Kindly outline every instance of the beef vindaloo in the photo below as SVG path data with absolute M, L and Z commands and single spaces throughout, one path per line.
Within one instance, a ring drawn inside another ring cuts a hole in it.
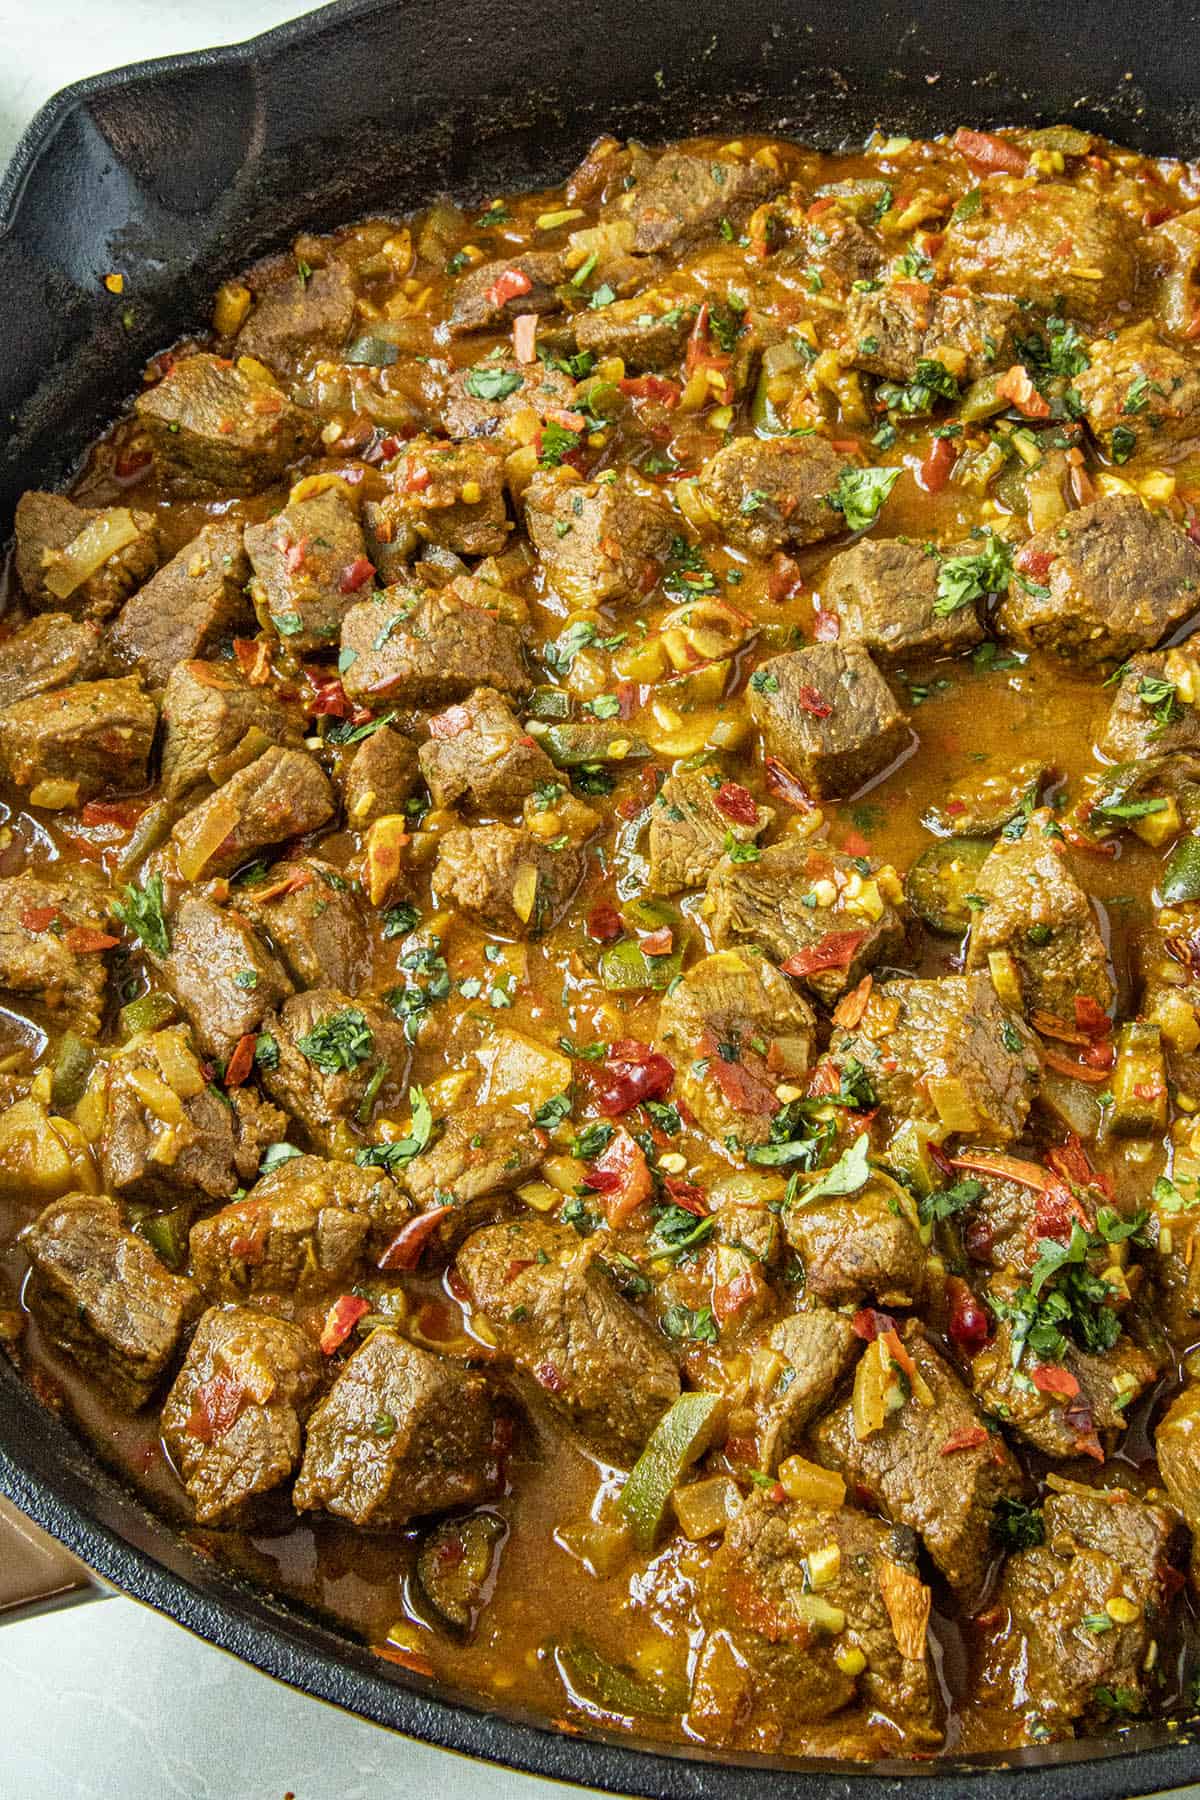
M 601 139 L 563 187 L 313 236 L 218 291 L 211 331 L 163 354 L 67 495 L 32 491 L 18 505 L 0 669 L 0 1053 L 5 1339 L 11 1356 L 209 1555 L 345 1621 L 385 1657 L 500 1701 L 725 1748 L 862 1757 L 1010 1747 L 1189 1715 L 1195 1675 L 1189 1534 L 1200 1522 L 1200 656 L 1200 173 L 1060 127 L 919 142 L 893 136 L 836 158 L 758 137 L 651 150 Z

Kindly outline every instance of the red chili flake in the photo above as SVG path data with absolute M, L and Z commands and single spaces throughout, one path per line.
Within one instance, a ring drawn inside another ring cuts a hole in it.
M 486 291 L 485 298 L 489 305 L 498 308 L 502 307 L 512 300 L 531 292 L 533 285 L 531 278 L 521 270 L 514 268 L 505 269 Z
M 452 705 L 443 712 L 431 717 L 429 721 L 429 729 L 431 737 L 440 740 L 451 739 L 463 734 L 471 728 L 472 719 L 469 711 L 464 705 Z
M 831 716 L 834 710 L 817 689 L 809 685 L 801 685 L 798 689 L 796 695 L 797 702 L 801 708 L 812 716 L 821 719 Z
M 1027 155 L 1015 144 L 994 134 L 961 128 L 953 136 L 952 144 L 965 158 L 979 168 L 988 171 L 998 171 L 1021 175 L 1025 173 L 1028 165 Z
M 712 1291 L 712 1309 L 715 1319 L 722 1324 L 739 1312 L 755 1298 L 761 1289 L 761 1279 L 757 1270 L 752 1268 L 741 1272 L 728 1282 L 714 1287 Z
M 813 810 L 814 803 L 802 781 L 797 777 L 778 759 L 768 753 L 764 760 L 766 786 L 771 794 L 801 812 L 809 812 Z
M 983 1426 L 968 1426 L 960 1429 L 947 1438 L 940 1448 L 939 1455 L 946 1456 L 962 1450 L 978 1447 L 988 1439 L 989 1433 Z
M 673 947 L 673 928 L 669 925 L 664 925 L 640 938 L 640 947 L 647 956 L 669 955 Z
M 622 917 L 615 907 L 606 902 L 601 902 L 591 909 L 585 924 L 585 931 L 587 936 L 597 943 L 608 944 L 614 942 L 622 936 L 624 929 Z
M 52 905 L 24 909 L 19 916 L 19 921 L 24 928 L 33 933 L 38 934 L 45 932 L 59 917 L 58 908 Z
M 860 831 L 856 828 L 850 828 L 843 836 L 841 848 L 845 854 L 858 857 L 865 856 L 870 853 L 871 847 L 869 839 Z
M 754 826 L 757 822 L 757 805 L 751 793 L 740 783 L 730 780 L 725 780 L 714 795 L 716 807 L 728 818 L 737 823 Z
M 1082 1051 L 1082 1061 L 1092 1068 L 1102 1070 L 1109 1070 L 1114 1066 L 1116 1059 L 1115 1045 L 1110 1041 L 1093 1043 Z
M 540 1385 L 549 1392 L 557 1394 L 562 1392 L 565 1385 L 563 1377 L 555 1365 L 549 1362 L 543 1362 L 537 1366 L 534 1372 L 535 1378 Z
M 226 1434 L 236 1421 L 246 1397 L 246 1391 L 240 1383 L 232 1377 L 219 1373 L 197 1387 L 193 1396 L 193 1409 L 184 1428 L 186 1434 L 207 1445 Z
M 623 378 L 617 384 L 621 392 L 634 399 L 651 399 L 662 403 L 669 407 L 674 407 L 681 396 L 682 390 L 677 382 L 658 375 L 647 374 L 636 378 Z
M 818 943 L 796 952 L 781 964 L 785 973 L 802 978 L 823 970 L 849 967 L 862 943 L 868 935 L 865 930 L 826 933 Z
M 296 572 L 304 565 L 310 540 L 307 536 L 294 543 L 282 539 L 277 546 L 282 551 L 285 567 L 290 574 Z
M 880 1334 L 897 1330 L 896 1319 L 885 1312 L 871 1308 L 864 1308 L 855 1313 L 851 1322 L 854 1333 L 861 1339 L 867 1342 L 873 1342 Z
M 1041 1365 L 1031 1370 L 1031 1378 L 1035 1387 L 1039 1392 L 1071 1399 L 1080 1393 L 1079 1381 L 1069 1371 L 1059 1365 Z
M 375 574 L 375 566 L 366 555 L 360 555 L 343 569 L 339 583 L 339 591 L 344 594 L 355 593 L 372 580 Z
M 379 1259 L 377 1266 L 382 1271 L 410 1271 L 417 1267 L 424 1247 L 436 1230 L 441 1221 L 453 1208 L 448 1205 L 441 1205 L 424 1212 L 404 1224 L 395 1235 Z
M 945 1289 L 948 1306 L 947 1334 L 957 1347 L 972 1354 L 984 1346 L 991 1335 L 991 1323 L 989 1313 L 967 1284 L 959 1277 L 952 1276 L 947 1278 Z
M 644 1152 L 627 1130 L 619 1127 L 599 1158 L 588 1166 L 587 1183 L 603 1194 L 603 1208 L 610 1228 L 615 1229 L 626 1222 L 630 1217 L 653 1193 L 653 1182 Z
M 855 987 L 839 1001 L 832 1014 L 833 1022 L 844 1030 L 853 1030 L 862 1021 L 873 986 L 873 977 L 869 972 L 857 983 Z
M 1027 543 L 1016 555 L 1014 559 L 1015 567 L 1036 582 L 1043 583 L 1056 558 L 1055 552 L 1035 549 Z
M 243 1084 L 251 1072 L 253 1066 L 256 1043 L 255 1033 L 248 1033 L 240 1037 L 226 1067 L 224 1082 L 226 1088 L 236 1088 Z
M 326 716 L 344 719 L 350 719 L 356 710 L 355 705 L 346 694 L 340 678 L 307 670 L 306 674 L 313 687 L 312 697 L 305 703 L 305 711 L 309 716 L 318 717 Z
M 699 1041 L 701 1050 L 708 1060 L 707 1074 L 715 1083 L 728 1105 L 736 1111 L 759 1117 L 769 1117 L 779 1110 L 779 1102 L 773 1086 L 739 1062 L 729 1062 L 721 1055 L 715 1035 L 711 1030 L 706 1030 Z
M 234 656 L 240 670 L 251 686 L 265 685 L 271 678 L 271 648 L 264 636 L 253 639 L 235 638 L 233 642 Z
M 1084 995 L 1075 995 L 1073 1003 L 1074 1017 L 1078 1028 L 1089 1036 L 1100 1038 L 1108 1036 L 1112 1029 L 1112 1021 L 1107 1013 L 1094 998 Z
M 348 1338 L 361 1318 L 371 1310 L 368 1301 L 358 1296 L 347 1294 L 340 1297 L 332 1304 L 326 1315 L 319 1339 L 319 1346 L 324 1356 L 332 1355 Z
M 666 1176 L 664 1180 L 664 1185 L 673 1202 L 683 1209 L 699 1217 L 706 1217 L 709 1211 L 706 1192 L 702 1187 L 677 1176 Z
M 780 550 L 772 558 L 768 579 L 767 598 L 772 604 L 781 604 L 791 599 L 807 586 L 799 562 Z
M 826 1058 L 819 1062 L 808 1083 L 808 1097 L 815 1098 L 835 1093 L 839 1090 L 841 1083 L 839 1071 L 830 1059 Z
M 1042 1054 L 1044 1064 L 1064 1076 L 1089 1084 L 1100 1085 L 1106 1081 L 1106 1071 L 1075 1062 L 1044 1046 Z
M 115 947 L 119 941 L 117 937 L 96 928 L 88 926 L 76 926 L 69 929 L 63 936 L 63 944 L 72 954 L 84 954 L 103 951 Z
M 997 380 L 995 390 L 997 396 L 1014 404 L 1024 417 L 1031 419 L 1044 419 L 1049 417 L 1051 412 L 1050 404 L 1038 391 L 1026 368 L 1020 364 L 1014 364 Z
M 407 467 L 403 484 L 403 492 L 408 493 L 419 493 L 424 491 L 431 485 L 432 479 L 431 471 L 423 465 L 419 464 L 414 466 L 410 463 Z
M 600 1112 L 608 1118 L 618 1117 L 644 1101 L 663 1099 L 674 1082 L 674 1068 L 669 1059 L 658 1053 L 647 1053 L 644 1059 L 633 1061 L 616 1055 L 617 1045 L 605 1061 L 603 1075 L 599 1077 L 597 1102 Z

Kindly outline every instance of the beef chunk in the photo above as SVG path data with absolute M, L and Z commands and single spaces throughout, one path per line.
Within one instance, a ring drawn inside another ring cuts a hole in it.
M 226 1062 L 243 1036 L 258 1031 L 265 1016 L 294 990 L 285 970 L 240 909 L 241 895 L 228 906 L 217 905 L 200 893 L 186 893 L 170 920 L 170 953 L 157 963 L 166 985 L 193 1026 L 199 1046 L 206 1055 Z
M 1111 709 L 1096 746 L 1101 754 L 1115 763 L 1181 752 L 1200 753 L 1200 664 L 1196 649 L 1185 645 L 1167 651 L 1136 656 L 1127 661 L 1115 689 Z
M 0 879 L 0 990 L 16 1000 L 18 1009 L 44 1021 L 50 1029 L 72 1028 L 85 1037 L 98 1035 L 106 981 L 105 967 L 100 951 L 83 947 L 91 936 L 108 934 L 101 899 L 81 883 L 70 886 L 26 874 Z
M 564 912 L 583 875 L 586 861 L 581 851 L 568 846 L 555 850 L 525 829 L 500 823 L 446 831 L 438 840 L 438 859 L 433 872 L 433 887 L 440 905 L 449 901 L 480 918 L 489 927 L 513 936 L 537 936 L 551 929 Z
M 376 1167 L 361 1167 L 357 1163 L 305 1155 L 292 1157 L 276 1166 L 255 1183 L 250 1198 L 265 1209 L 274 1209 L 277 1202 L 290 1202 L 296 1194 L 303 1193 L 319 1214 L 331 1215 L 334 1211 L 367 1219 L 367 1244 L 370 1255 L 387 1248 L 397 1231 L 412 1214 L 412 1202 L 389 1175 Z
M 1033 188 L 1008 191 L 989 185 L 981 189 L 982 205 L 973 213 L 952 218 L 946 230 L 944 253 L 950 279 L 980 293 L 1008 295 L 1049 311 L 1061 310 L 1093 326 L 1129 302 L 1134 289 L 1136 269 L 1133 227 L 1123 212 L 1095 193 L 1061 182 L 1044 182 Z
M 652 804 L 648 837 L 650 868 L 648 886 L 653 893 L 668 894 L 703 885 L 719 862 L 729 841 L 738 844 L 754 843 L 775 817 L 772 808 L 755 806 L 755 823 L 746 823 L 727 794 L 728 785 L 709 769 L 695 769 L 668 776 Z M 731 810 L 723 810 L 721 795 Z
M 106 1197 L 72 1193 L 48 1206 L 21 1236 L 33 1272 L 27 1298 L 47 1336 L 129 1410 L 145 1405 L 174 1355 L 185 1324 L 200 1310 L 200 1293 L 190 1280 L 169 1274 L 144 1240 L 123 1228 L 118 1205 Z
M 858 981 L 868 968 L 898 951 L 904 938 L 899 877 L 891 866 L 870 863 L 864 873 L 861 861 L 830 849 L 825 844 L 785 839 L 764 849 L 756 861 L 742 864 L 724 858 L 710 879 L 704 910 L 714 942 L 720 947 L 746 942 L 759 944 L 780 963 L 790 961 L 805 986 L 829 1005 Z
M 504 500 L 504 446 L 478 439 L 449 443 L 429 437 L 409 440 L 390 471 L 391 492 L 380 504 L 380 517 L 392 535 L 410 527 L 423 542 L 467 556 L 489 556 L 504 550 L 511 528 Z
M 920 293 L 921 284 L 898 283 L 881 288 L 853 289 L 847 299 L 843 360 L 860 369 L 899 383 L 919 379 L 918 362 L 936 362 L 959 382 L 969 382 L 1013 362 L 1013 328 L 1021 316 L 1015 302 L 984 300 L 972 295 Z
M 1040 1065 L 1037 1042 L 1019 1014 L 1001 1001 L 986 974 L 889 981 L 873 989 L 859 1022 L 850 1030 L 835 1028 L 830 1047 L 831 1060 L 844 1074 L 858 1064 L 865 1069 L 880 1101 L 893 1120 L 919 1119 L 999 1145 L 1020 1135 L 1037 1088 Z
M 299 1122 L 316 1145 L 325 1144 L 340 1122 L 355 1117 L 364 1103 L 368 1086 L 381 1068 L 387 1072 L 375 1095 L 381 1108 L 398 1101 L 411 1053 L 402 1027 L 391 1013 L 371 999 L 356 999 L 330 987 L 320 987 L 294 996 L 265 1021 L 265 1029 L 276 1042 L 279 1062 L 262 1070 L 262 1080 L 272 1098 Z
M 1164 1608 L 1176 1524 L 1166 1508 L 1137 1501 L 1119 1488 L 1111 1492 L 1051 1494 L 1044 1508 L 1045 1544 L 1009 1557 L 998 1599 L 1004 1613 L 1007 1643 L 996 1647 L 1002 1668 L 1017 1651 L 1021 1700 L 1034 1708 L 1043 1732 L 1048 1724 L 1057 1736 L 1084 1715 L 1098 1722 L 1110 1716 L 1103 1697 L 1121 1692 L 1137 1707 L 1145 1692 L 1145 1663 L 1153 1632 Z M 1107 1601 L 1124 1600 L 1136 1611 L 1131 1622 L 1115 1621 L 1102 1632 L 1089 1629 L 1088 1620 L 1107 1614 Z M 1006 1679 L 1005 1686 L 1010 1705 L 1015 1697 Z
M 180 872 L 186 880 L 230 874 L 259 852 L 309 832 L 326 823 L 335 811 L 334 792 L 316 760 L 301 751 L 271 747 L 231 778 L 211 796 L 195 805 L 175 826 L 172 835 Z M 210 849 L 216 824 L 227 821 L 226 835 Z
M 74 619 L 66 612 L 49 612 L 35 617 L 0 641 L 0 708 L 76 682 L 87 682 L 102 672 L 102 633 L 98 622 Z
M 430 740 L 419 750 L 419 764 L 436 808 L 452 807 L 465 799 L 476 810 L 494 815 L 515 812 L 538 785 L 555 780 L 555 769 L 546 753 L 523 729 L 501 694 L 486 686 L 429 720 Z
M 756 206 L 782 189 L 783 177 L 766 162 L 746 162 L 724 153 L 712 157 L 683 150 L 669 150 L 657 159 L 624 199 L 616 203 L 618 211 L 631 217 L 635 226 L 634 249 L 641 254 L 687 245 L 703 237 L 715 235 L 724 220 L 732 227 L 740 226 Z
M 803 270 L 816 270 L 821 284 L 817 291 L 830 287 L 848 296 L 856 282 L 878 280 L 883 263 L 883 248 L 878 232 L 871 230 L 849 211 L 837 205 L 824 211 L 801 232 L 789 254 Z
M 940 558 L 931 546 L 903 539 L 865 539 L 831 559 L 821 578 L 821 608 L 838 619 L 840 644 L 859 644 L 887 667 L 916 658 L 941 656 L 972 648 L 985 636 L 975 607 L 969 604 L 941 617 L 936 610 Z
M 779 1105 L 775 1084 L 799 1081 L 807 1072 L 813 1049 L 815 1020 L 811 1007 L 761 953 L 742 949 L 720 951 L 692 966 L 662 1000 L 657 1036 L 678 1070 L 678 1093 L 703 1130 L 724 1146 L 732 1138 L 744 1146 L 764 1141 Z
M 1092 903 L 1067 864 L 1065 846 L 1048 812 L 1038 811 L 1031 816 L 1021 837 L 1000 837 L 980 868 L 975 887 L 987 904 L 973 912 L 967 955 L 968 970 L 988 966 L 1003 998 L 1009 1002 L 1013 971 L 1028 1015 L 1038 1011 L 1074 1019 L 1073 997 L 1085 994 L 1107 1009 L 1114 992 L 1105 949 Z
M 283 392 L 258 370 L 204 353 L 178 359 L 160 382 L 138 397 L 134 409 L 161 462 L 178 480 L 256 492 L 281 477 L 288 465 L 314 447 L 319 422 L 313 414 L 291 403 Z
M 965 1596 L 978 1592 L 992 1553 L 989 1532 L 996 1501 L 1020 1495 L 1023 1476 L 1001 1437 L 985 1430 L 984 1438 L 942 1455 L 943 1446 L 984 1428 L 984 1419 L 957 1375 L 929 1341 L 915 1319 L 904 1327 L 903 1343 L 919 1377 L 899 1408 L 885 1413 L 884 1423 L 864 1438 L 858 1438 L 851 1401 L 846 1401 L 817 1425 L 813 1435 L 821 1460 L 858 1485 L 887 1516 L 920 1532 L 930 1555 L 952 1586 Z M 855 1384 L 870 1373 L 867 1357 L 883 1357 L 887 1347 L 877 1338 L 860 1362 Z
M 241 1299 L 248 1294 L 313 1295 L 351 1282 L 370 1230 L 367 1214 L 338 1205 L 323 1183 L 299 1180 L 265 1195 L 256 1192 L 195 1223 L 190 1236 L 191 1261 L 196 1279 L 210 1299 Z M 293 1160 L 312 1164 L 319 1159 L 301 1157 Z
M 418 1516 L 488 1499 L 498 1489 L 501 1437 L 493 1402 L 483 1377 L 407 1342 L 390 1328 L 375 1330 L 344 1364 L 333 1386 L 309 1419 L 303 1462 L 294 1492 L 296 1510 L 322 1509 L 362 1527 L 395 1528 Z
M 135 1038 L 109 1063 L 100 1158 L 106 1189 L 126 1201 L 169 1208 L 201 1195 L 210 1200 L 227 1200 L 239 1184 L 237 1116 L 209 1084 L 183 1030 L 174 1028 Z
M 405 1181 L 409 1191 L 422 1209 L 448 1205 L 454 1209 L 438 1226 L 437 1240 L 443 1248 L 451 1248 L 466 1234 L 504 1208 L 506 1197 L 538 1170 L 546 1151 L 525 1118 L 505 1105 L 475 1106 L 463 1117 L 449 1116 L 436 1142 L 406 1165 Z
M 231 520 L 208 524 L 125 604 L 109 633 L 109 649 L 114 662 L 121 668 L 139 671 L 150 687 L 163 688 L 175 668 L 187 659 L 202 656 L 232 634 L 251 625 L 252 613 L 245 591 L 250 569 L 243 547 L 241 526 Z
M 364 537 L 352 505 L 333 488 L 294 502 L 262 524 L 246 529 L 245 547 L 254 572 L 251 592 L 260 622 L 298 655 L 329 648 L 337 641 L 343 617 L 355 594 L 370 578 Z
M 1186 1097 L 1200 1094 L 1200 907 L 1190 903 L 1161 907 L 1148 927 L 1134 937 L 1134 970 L 1142 1018 L 1160 1029 L 1170 1085 Z M 1188 1258 L 1195 1266 L 1195 1274 L 1187 1274 L 1188 1312 L 1200 1311 L 1200 1256 Z M 1174 1233 L 1184 1248 L 1192 1228 L 1190 1221 L 1187 1230 Z M 1160 1252 L 1159 1262 L 1160 1276 L 1173 1260 Z
M 896 1183 L 876 1172 L 858 1193 L 844 1198 L 819 1198 L 807 1203 L 803 1184 L 783 1216 L 787 1238 L 805 1268 L 805 1293 L 831 1305 L 856 1304 L 869 1297 L 885 1305 L 908 1306 L 921 1300 L 926 1284 L 927 1252 L 919 1237 L 919 1222 L 912 1201 Z
M 345 341 L 355 320 L 356 296 L 352 272 L 344 262 L 336 259 L 304 276 L 292 268 L 258 293 L 255 306 L 238 333 L 236 348 L 239 354 L 260 359 L 279 374 L 291 373 L 297 364 L 319 355 L 335 355 Z
M 1200 1387 L 1191 1382 L 1176 1396 L 1158 1424 L 1154 1436 L 1156 1454 L 1161 1477 L 1169 1496 L 1195 1538 L 1200 1531 Z M 1197 1566 L 1196 1554 L 1193 1550 L 1193 1572 Z
M 147 784 L 149 758 L 157 724 L 157 709 L 135 676 L 120 679 L 83 682 L 0 708 L 0 767 L 11 784 L 25 790 L 30 803 L 55 809 L 75 806 L 102 792 L 137 790 Z
M 673 1358 L 662 1340 L 616 1292 L 596 1255 L 596 1244 L 548 1221 L 527 1218 L 490 1226 L 472 1236 L 459 1252 L 456 1267 L 475 1307 L 489 1318 L 502 1352 L 601 1457 L 621 1467 L 631 1467 L 659 1419 L 679 1395 L 679 1379 Z
M 688 1724 L 700 1739 L 734 1749 L 777 1750 L 783 1730 L 814 1723 L 856 1705 L 896 1732 L 919 1743 L 936 1742 L 934 1686 L 927 1657 L 925 1626 L 930 1596 L 917 1575 L 911 1535 L 851 1508 L 823 1509 L 800 1502 L 775 1503 L 755 1495 L 741 1508 L 704 1572 L 696 1607 L 704 1634 L 693 1682 Z M 815 1594 L 808 1571 L 815 1556 L 833 1565 L 832 1577 Z
M 1200 433 L 1200 367 L 1195 358 L 1161 340 L 1152 324 L 1146 323 L 1121 332 L 1114 338 L 1100 337 L 1090 347 L 1090 365 L 1074 378 L 1089 428 L 1108 454 L 1123 463 L 1133 454 L 1155 450 Z
M 1089 666 L 1111 659 L 1119 661 L 1140 650 L 1150 649 L 1168 632 L 1200 607 L 1200 549 L 1167 516 L 1150 512 L 1134 495 L 1112 495 L 1068 513 L 1062 524 L 1032 537 L 1017 556 L 1018 570 L 1027 573 L 1027 584 L 1014 581 L 996 617 L 1003 633 L 1025 647 L 1049 649 L 1065 659 Z
M 767 1383 L 759 1396 L 757 1426 L 760 1471 L 773 1475 L 779 1463 L 797 1448 L 808 1425 L 829 1402 L 862 1349 L 848 1316 L 819 1305 L 778 1320 L 766 1333 L 762 1347 L 769 1354 Z
M 768 556 L 782 547 L 802 547 L 839 534 L 845 529 L 842 515 L 828 503 L 843 473 L 854 466 L 834 450 L 826 437 L 815 433 L 801 437 L 763 439 L 753 436 L 738 437 L 718 451 L 701 469 L 698 481 L 700 492 L 717 519 L 719 531 L 732 543 L 756 556 Z
M 183 1365 L 165 1401 L 162 1418 L 164 1440 L 194 1504 L 196 1523 L 210 1525 L 235 1523 L 249 1501 L 288 1480 L 300 1461 L 301 1421 L 320 1378 L 319 1356 L 307 1335 L 295 1324 L 235 1305 L 210 1308 L 203 1314 Z
M 160 554 L 158 534 L 151 514 L 120 508 L 82 508 L 61 494 L 28 491 L 18 503 L 15 515 L 15 562 L 20 585 L 33 606 L 40 610 L 65 610 L 74 617 L 103 620 L 115 613 L 130 593 L 156 569 Z M 103 535 L 97 548 L 105 542 L 120 544 L 85 580 L 76 584 L 69 569 L 63 567 L 64 553 L 85 533 Z
M 524 662 L 521 635 L 513 623 L 469 604 L 453 587 L 440 590 L 388 589 L 349 610 L 342 625 L 342 683 L 350 698 L 370 706 L 393 703 L 434 706 L 464 699 L 476 688 L 484 685 L 519 698 L 532 686 Z
M 161 711 L 163 724 L 162 781 L 165 796 L 179 799 L 206 781 L 217 785 L 272 744 L 298 750 L 301 743 L 300 733 L 280 700 L 269 689 L 251 686 L 229 665 L 192 659 L 173 666 L 162 696 Z
M 579 349 L 593 352 L 598 358 L 621 357 L 628 370 L 659 371 L 677 363 L 696 318 L 696 305 L 683 303 L 666 294 L 649 291 L 579 314 L 575 322 L 575 337 Z
M 656 578 L 658 564 L 666 555 L 673 537 L 671 518 L 659 494 L 626 468 L 611 482 L 580 482 L 566 469 L 537 473 L 525 493 L 527 528 L 554 590 L 571 606 L 590 607 L 602 602 L 638 601 Z
M 354 994 L 368 981 L 371 965 L 371 943 L 360 889 L 333 866 L 316 858 L 274 864 L 264 882 L 245 887 L 238 893 L 238 903 L 261 932 L 265 932 L 299 987 L 329 985 Z
M 911 739 L 909 724 L 868 653 L 857 646 L 822 643 L 781 654 L 760 664 L 750 682 L 749 705 L 767 751 L 777 757 L 818 798 L 851 794 L 892 762 Z
M 419 769 L 416 749 L 399 733 L 386 725 L 368 735 L 356 748 L 344 777 L 344 798 L 346 818 L 355 829 L 364 831 L 379 817 L 403 812 L 418 783 Z
M 514 414 L 531 409 L 543 418 L 549 410 L 570 408 L 577 383 L 560 369 L 539 361 L 522 366 L 506 351 L 499 355 L 491 354 L 480 362 L 456 370 L 450 377 L 443 402 L 442 423 L 448 436 L 454 439 L 492 436 Z
M 482 264 L 459 276 L 448 326 L 453 337 L 481 330 L 505 330 L 519 314 L 543 315 L 561 310 L 562 303 L 555 290 L 564 273 L 562 255 L 558 250 L 525 252 L 508 260 L 502 259 Z M 504 280 L 510 274 L 517 279 Z

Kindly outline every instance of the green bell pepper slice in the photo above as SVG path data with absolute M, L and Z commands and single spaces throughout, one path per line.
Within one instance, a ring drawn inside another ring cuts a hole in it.
M 688 1468 L 702 1456 L 711 1443 L 724 1407 L 723 1397 L 715 1393 L 693 1392 L 682 1394 L 659 1421 L 621 1491 L 616 1506 L 631 1529 L 635 1546 L 642 1551 L 652 1550 L 672 1494 Z

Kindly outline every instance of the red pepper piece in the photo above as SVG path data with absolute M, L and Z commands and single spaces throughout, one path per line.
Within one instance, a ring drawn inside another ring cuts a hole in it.
M 805 977 L 819 971 L 841 967 L 848 967 L 868 933 L 864 930 L 826 933 L 818 943 L 794 953 L 782 965 L 784 972 L 795 977 Z
M 368 1301 L 358 1296 L 348 1294 L 338 1298 L 328 1310 L 320 1335 L 319 1344 L 322 1353 L 327 1356 L 332 1355 L 348 1338 L 361 1318 L 371 1310 Z
M 505 269 L 486 291 L 485 298 L 489 305 L 498 308 L 530 292 L 533 286 L 531 278 L 521 270 L 514 268 Z
M 757 824 L 757 805 L 751 793 L 740 783 L 730 780 L 725 780 L 714 795 L 716 807 L 729 819 L 739 824 L 752 825 Z
M 452 1209 L 448 1204 L 430 1209 L 410 1220 L 399 1229 L 378 1261 L 377 1267 L 383 1271 L 416 1269 L 424 1248 L 442 1220 Z
M 1027 155 L 1015 144 L 994 134 L 960 128 L 952 139 L 952 146 L 978 168 L 988 172 L 1003 172 L 1020 175 L 1025 173 L 1028 165 Z

